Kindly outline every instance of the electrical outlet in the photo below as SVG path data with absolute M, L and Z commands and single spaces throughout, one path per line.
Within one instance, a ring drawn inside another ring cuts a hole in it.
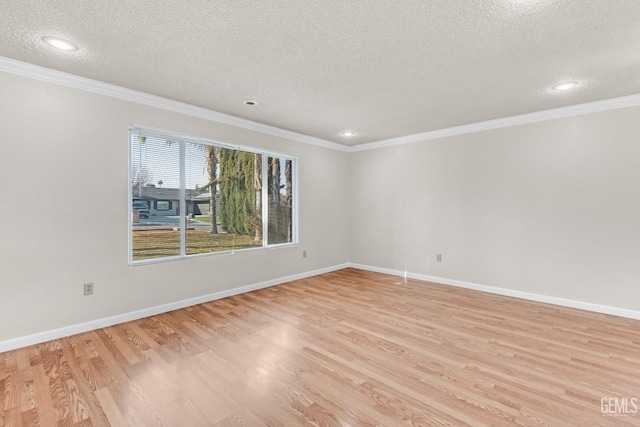
M 437 254 L 436 256 L 436 260 L 437 262 L 441 262 L 442 260 L 442 254 Z
M 84 293 L 85 296 L 90 295 L 92 295 L 94 291 L 94 283 L 92 282 L 88 282 L 83 285 Z
M 307 256 L 307 252 L 305 249 L 302 254 L 303 258 L 306 258 Z

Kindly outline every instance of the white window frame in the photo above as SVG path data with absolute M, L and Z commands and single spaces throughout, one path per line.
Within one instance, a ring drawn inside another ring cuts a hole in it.
M 298 156 L 236 144 L 189 135 L 141 125 L 134 125 L 129 129 L 128 152 L 128 207 L 128 262 L 130 266 L 158 263 L 209 256 L 230 255 L 240 252 L 298 246 L 299 242 L 298 205 Z M 133 228 L 133 219 L 131 213 L 131 202 L 133 196 L 131 184 L 133 160 L 131 154 L 132 134 L 143 136 L 154 137 L 180 142 L 180 208 L 181 216 L 186 212 L 185 189 L 186 181 L 185 160 L 186 142 L 231 149 L 260 154 L 262 159 L 262 199 L 261 203 L 262 213 L 262 245 L 257 247 L 186 255 L 186 227 L 184 221 L 180 221 L 180 255 L 176 255 L 138 260 L 133 260 L 132 234 Z M 292 161 L 292 181 L 293 185 L 292 194 L 292 241 L 278 244 L 268 244 L 268 172 L 267 157 L 275 157 Z

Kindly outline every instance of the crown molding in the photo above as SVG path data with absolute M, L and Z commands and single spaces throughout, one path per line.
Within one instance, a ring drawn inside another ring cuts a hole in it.
M 161 109 L 257 132 L 317 146 L 345 152 L 349 151 L 349 147 L 333 142 L 287 130 L 208 109 L 130 89 L 86 78 L 0 56 L 0 71 L 90 92 Z
M 543 121 L 617 109 L 640 106 L 640 94 L 586 103 L 480 122 L 377 141 L 349 146 L 272 126 L 189 104 L 98 81 L 0 56 L 0 71 L 112 97 L 211 121 L 307 144 L 349 153 L 389 147 L 477 132 Z
M 496 119 L 459 126 L 405 136 L 351 146 L 349 152 L 355 152 L 388 147 L 418 142 L 495 129 L 544 121 L 624 108 L 636 106 L 640 106 L 640 94 L 574 105 L 553 109 Z

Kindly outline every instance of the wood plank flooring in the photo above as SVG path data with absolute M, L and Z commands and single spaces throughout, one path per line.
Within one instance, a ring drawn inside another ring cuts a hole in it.
M 0 354 L 0 426 L 395 426 L 507 426 L 640 426 L 640 413 L 631 413 L 640 398 L 640 321 L 580 311 L 352 269 L 339 271 Z

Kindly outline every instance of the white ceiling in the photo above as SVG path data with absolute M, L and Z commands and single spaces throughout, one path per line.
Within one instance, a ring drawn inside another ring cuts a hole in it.
M 0 0 L 0 55 L 5 57 L 153 94 L 341 144 L 354 145 L 554 108 L 640 93 L 640 1 L 636 0 L 352 0 L 120 0 L 98 1 L 64 0 Z M 65 38 L 80 46 L 77 52 L 55 51 L 40 39 L 49 35 Z M 559 94 L 550 92 L 551 85 L 568 80 L 581 81 L 581 86 Z M 252 98 L 260 104 L 249 108 L 241 102 Z M 358 134 L 348 139 L 339 133 L 348 129 Z

